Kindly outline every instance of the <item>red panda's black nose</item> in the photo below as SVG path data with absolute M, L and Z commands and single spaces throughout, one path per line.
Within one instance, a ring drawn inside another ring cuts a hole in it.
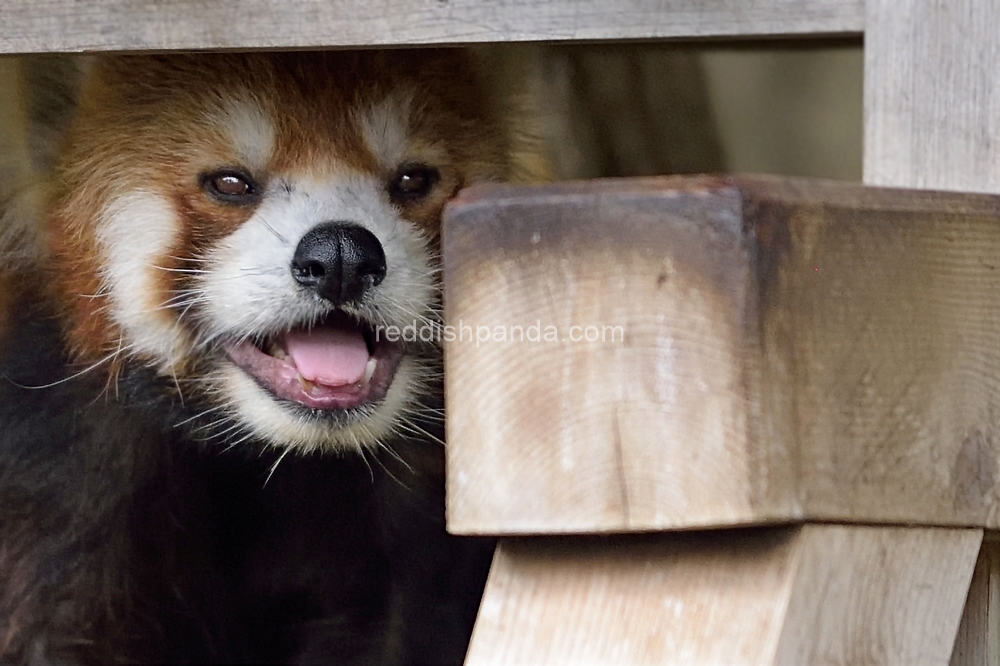
M 318 225 L 304 235 L 297 246 L 291 265 L 292 277 L 301 285 L 314 290 L 323 298 L 335 304 L 357 303 L 368 289 L 381 283 L 386 274 L 386 261 L 384 251 L 377 237 L 363 227 L 345 222 L 326 222 Z

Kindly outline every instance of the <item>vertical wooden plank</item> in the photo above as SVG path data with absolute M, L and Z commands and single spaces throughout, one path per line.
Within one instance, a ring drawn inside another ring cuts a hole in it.
M 867 0 L 866 9 L 865 64 L 865 119 L 864 180 L 866 184 L 1000 193 L 1000 93 L 1000 70 L 995 66 L 1000 58 L 1000 4 L 975 0 Z M 997 545 L 983 547 L 952 658 L 952 666 L 977 666 L 1000 664 L 996 625 L 998 621 L 996 590 L 1000 585 Z
M 1000 616 L 1000 541 L 994 539 L 984 541 L 975 569 L 970 587 L 962 620 L 957 635 L 951 660 L 949 666 L 1000 666 L 1000 627 L 995 619 Z
M 823 525 L 806 525 L 802 532 L 796 572 L 774 666 L 883 664 L 914 665 L 947 665 L 982 537 L 981 530 Z
M 865 41 L 865 119 L 864 178 L 866 184 L 997 193 L 1000 189 L 1000 162 L 998 148 L 1000 137 L 1000 49 L 1000 4 L 978 0 L 868 0 Z

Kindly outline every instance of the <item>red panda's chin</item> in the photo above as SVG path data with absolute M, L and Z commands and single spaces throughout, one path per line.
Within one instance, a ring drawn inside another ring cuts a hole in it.
M 383 340 L 366 345 L 359 327 L 355 324 L 352 336 L 351 325 L 337 324 L 295 329 L 278 338 L 269 340 L 260 346 L 248 340 L 227 342 L 223 347 L 232 362 L 275 398 L 296 403 L 310 409 L 328 411 L 347 410 L 383 401 L 403 355 L 401 347 Z M 327 372 L 317 376 L 316 367 L 326 362 Z M 308 364 L 298 355 L 311 357 Z M 298 350 L 303 347 L 309 347 L 306 353 Z M 356 345 L 351 337 L 357 337 Z

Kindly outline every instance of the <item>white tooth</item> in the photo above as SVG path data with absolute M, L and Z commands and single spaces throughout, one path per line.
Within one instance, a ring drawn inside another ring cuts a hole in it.
M 362 385 L 367 384 L 371 379 L 375 371 L 377 364 L 377 360 L 374 358 L 370 358 L 366 366 L 365 373 L 361 382 Z
M 275 341 L 273 340 L 268 343 L 267 353 L 272 356 L 280 360 L 284 360 L 287 356 L 287 355 L 283 348 Z

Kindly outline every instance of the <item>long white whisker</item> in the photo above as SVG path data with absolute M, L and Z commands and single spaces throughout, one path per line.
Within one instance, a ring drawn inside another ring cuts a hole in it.
M 232 442 L 225 447 L 222 451 L 223 453 L 227 452 L 232 449 L 246 441 L 252 437 L 254 433 L 252 431 L 248 431 L 248 432 L 237 440 Z
M 270 468 L 268 475 L 262 487 L 266 487 L 271 478 L 278 467 L 287 455 L 291 452 L 292 448 L 286 448 Z
M 267 218 L 262 215 L 258 215 L 258 218 L 267 229 L 283 244 L 288 245 L 289 243 L 288 239 L 283 235 L 271 224 Z
M 173 425 L 174 428 L 180 427 L 211 413 L 224 409 L 226 405 L 220 405 L 203 410 L 196 414 Z
M 374 484 L 374 475 L 373 470 L 367 459 L 365 455 L 366 449 L 365 447 L 358 447 L 358 453 L 362 461 L 368 469 L 370 477 L 370 479 Z
M 412 434 L 419 434 L 425 436 L 430 439 L 443 446 L 445 445 L 445 441 L 412 422 L 405 416 L 401 415 L 399 418 L 400 424 L 399 422 L 400 427 Z

